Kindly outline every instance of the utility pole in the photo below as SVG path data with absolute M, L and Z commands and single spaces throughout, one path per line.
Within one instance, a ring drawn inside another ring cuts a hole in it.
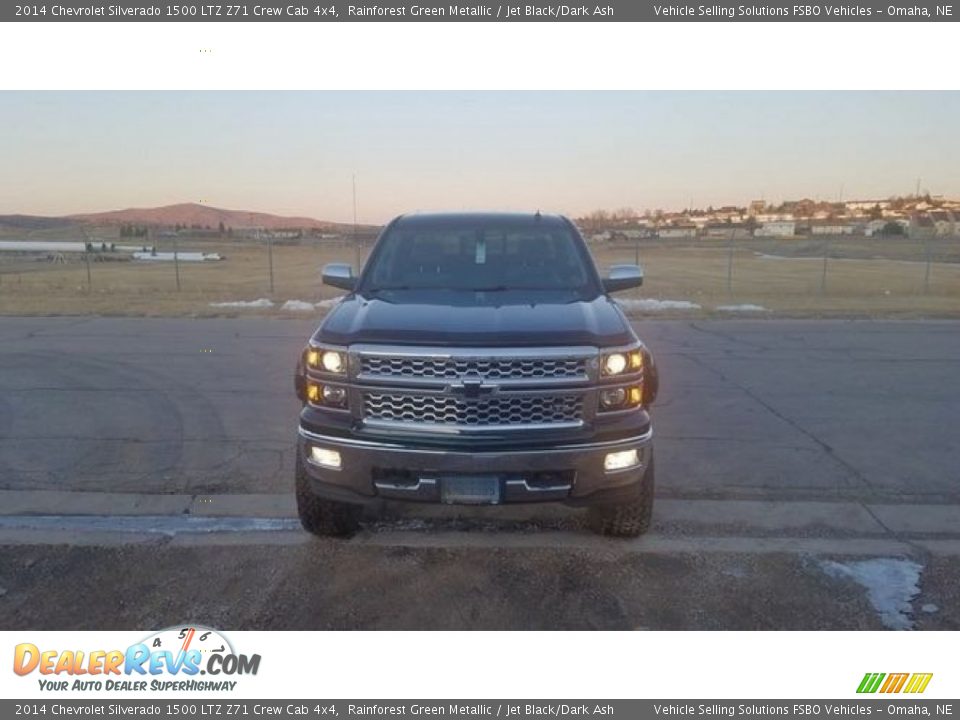
M 821 282 L 820 293 L 825 295 L 827 278 L 827 267 L 829 251 L 829 237 L 825 235 L 824 241 L 823 260 Z
M 181 285 L 179 269 L 178 246 L 178 236 L 175 235 L 174 240 L 174 261 L 176 284 L 176 289 L 178 293 L 181 289 Z
M 734 242 L 735 228 L 731 228 L 729 237 L 728 250 L 727 277 L 727 293 L 732 296 L 732 277 L 734 248 Z
M 268 235 L 268 255 L 269 277 L 269 288 L 271 296 L 274 294 L 274 274 L 272 254 L 272 233 Z
M 92 293 L 92 280 L 90 262 L 89 256 L 92 245 L 89 239 L 86 229 L 84 228 L 82 232 L 84 240 L 84 257 L 86 266 L 87 284 L 87 292 L 88 294 Z

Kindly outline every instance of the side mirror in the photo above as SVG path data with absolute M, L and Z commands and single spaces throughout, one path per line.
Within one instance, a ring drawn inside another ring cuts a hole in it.
M 619 291 L 641 286 L 643 282 L 643 272 L 640 266 L 629 264 L 621 264 L 611 266 L 609 276 L 603 279 L 603 284 L 604 290 L 608 293 Z
M 353 274 L 352 268 L 349 264 L 341 263 L 332 263 L 324 266 L 322 273 L 322 283 L 349 291 L 355 290 L 357 279 Z

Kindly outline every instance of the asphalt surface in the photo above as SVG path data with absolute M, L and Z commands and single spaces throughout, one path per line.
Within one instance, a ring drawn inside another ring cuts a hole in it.
M 576 511 L 538 507 L 456 510 L 387 506 L 350 541 L 314 540 L 297 529 L 291 501 L 297 402 L 291 389 L 294 360 L 318 319 L 0 318 L 0 617 L 4 628 L 162 627 L 189 619 L 226 628 L 711 628 L 960 628 L 960 447 L 955 426 L 960 399 L 960 323 L 864 321 L 639 321 L 636 328 L 659 360 L 662 380 L 655 416 L 658 497 L 652 534 L 627 543 L 592 537 Z M 116 602 L 103 603 L 104 586 Z

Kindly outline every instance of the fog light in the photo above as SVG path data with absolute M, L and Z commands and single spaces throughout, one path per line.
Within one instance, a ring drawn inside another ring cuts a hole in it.
M 622 470 L 631 468 L 640 464 L 639 454 L 637 449 L 608 453 L 605 457 L 604 462 L 604 469 L 608 472 Z
M 334 450 L 313 446 L 311 449 L 310 459 L 312 463 L 321 466 L 339 470 L 341 467 L 341 456 L 339 452 Z

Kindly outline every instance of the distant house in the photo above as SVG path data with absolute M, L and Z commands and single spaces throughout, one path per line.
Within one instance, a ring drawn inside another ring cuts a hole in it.
M 787 237 L 796 235 L 796 222 L 793 220 L 774 220 L 764 222 L 754 231 L 754 237 Z
M 891 204 L 889 200 L 857 200 L 855 201 L 846 201 L 845 206 L 848 212 L 855 214 L 866 212 L 876 209 L 884 210 L 889 208 Z

